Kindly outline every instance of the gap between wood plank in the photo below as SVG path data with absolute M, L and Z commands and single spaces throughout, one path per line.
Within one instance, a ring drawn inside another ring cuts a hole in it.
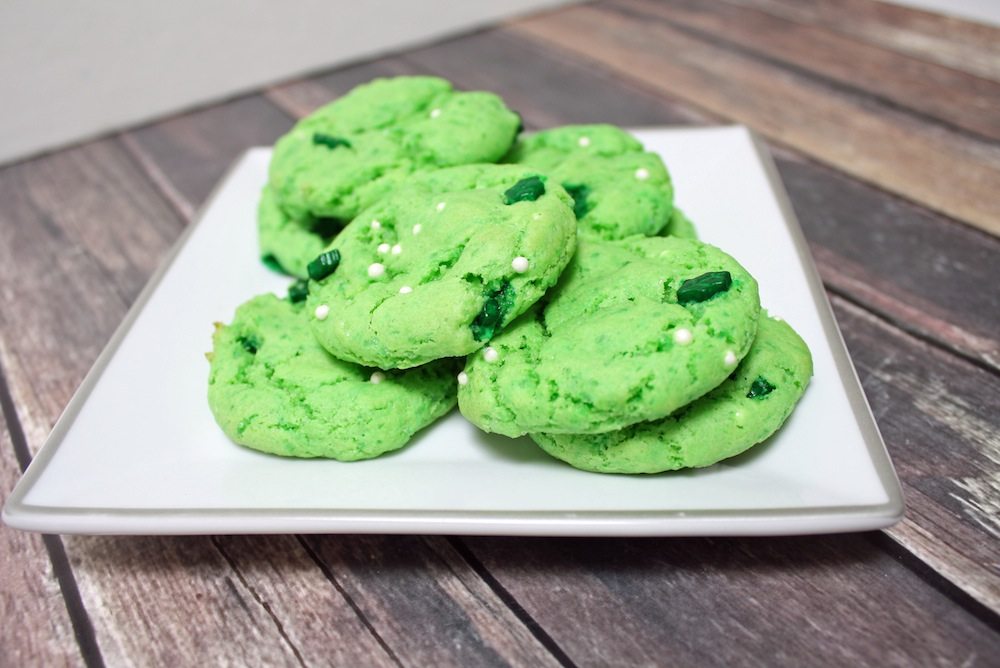
M 620 0 L 609 4 L 614 11 L 637 20 L 660 22 L 703 42 L 795 73 L 803 77 L 817 81 L 836 91 L 853 96 L 871 99 L 887 108 L 910 116 L 930 124 L 936 124 L 968 139 L 993 145 L 1000 145 L 1000 141 L 995 137 L 957 123 L 929 112 L 918 109 L 869 89 L 839 80 L 830 75 L 754 48 L 743 45 L 721 33 L 715 33 L 663 15 L 641 6 L 641 2 Z M 759 12 L 769 16 L 775 15 Z
M 995 631 L 1000 632 L 1000 613 L 997 613 L 920 559 L 885 530 L 869 534 L 870 539 L 878 548 L 887 553 L 929 585 L 947 597 L 957 605 L 972 615 Z
M 394 664 L 402 668 L 403 664 L 389 645 L 381 636 L 353 598 L 343 587 L 326 564 L 302 535 L 296 535 L 296 539 L 325 577 L 347 603 L 364 626 Z
M 498 597 L 539 642 L 564 668 L 575 668 L 575 664 L 558 644 L 544 629 L 521 605 L 517 600 L 488 570 L 476 557 L 464 542 L 460 536 L 448 537 L 448 542 L 480 578 Z
M 104 668 L 105 664 L 89 614 L 85 607 L 63 544 L 61 537 L 53 534 L 43 534 L 42 539 L 69 615 L 81 656 L 88 668 Z M 4 369 L 0 359 L 0 409 L 3 413 L 18 464 L 23 475 L 32 459 L 25 435 L 8 386 Z
M 287 634 L 284 626 L 278 618 L 269 604 L 261 598 L 257 592 L 250 584 L 222 545 L 216 536 L 210 536 L 210 541 L 236 575 L 244 589 L 250 592 L 257 604 L 261 606 L 274 623 L 279 634 L 303 668 L 307 665 L 299 649 Z

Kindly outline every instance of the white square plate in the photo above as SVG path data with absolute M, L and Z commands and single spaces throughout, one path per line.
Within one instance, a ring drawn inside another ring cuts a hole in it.
M 264 290 L 282 294 L 290 281 L 265 269 L 257 259 L 255 212 L 259 192 L 266 179 L 270 149 L 252 149 L 239 161 L 139 299 L 84 382 L 4 507 L 3 520 L 12 527 L 55 533 L 139 533 L 143 534 L 309 532 L 451 533 L 531 535 L 766 535 L 864 530 L 889 526 L 901 517 L 903 506 L 899 485 L 845 349 L 805 243 L 768 155 L 745 127 L 658 129 L 636 132 L 649 149 L 661 153 L 673 174 L 679 203 L 695 222 L 702 238 L 733 254 L 759 281 L 763 305 L 795 326 L 814 352 L 815 376 L 800 405 L 777 436 L 741 456 L 707 469 L 650 476 L 599 475 L 575 470 L 545 455 L 527 439 L 512 440 L 482 434 L 453 412 L 402 450 L 372 461 L 351 463 L 282 459 L 234 446 L 215 425 L 206 402 L 207 361 L 213 321 L 229 321 L 237 305 Z

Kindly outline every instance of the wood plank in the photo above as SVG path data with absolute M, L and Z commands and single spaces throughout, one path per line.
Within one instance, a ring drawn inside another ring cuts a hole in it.
M 3 619 L 17 622 L 0 624 L 0 666 L 81 666 L 85 664 L 74 635 L 74 630 L 49 557 L 41 536 L 13 530 L 0 523 L 0 550 L 5 556 L 0 562 L 0 613 Z M 0 487 L 5 500 L 21 473 L 4 415 L 0 412 Z M 32 633 L 25 633 L 25 629 L 31 629 Z
M 822 25 L 848 35 L 860 37 L 871 43 L 1000 82 L 1000 29 L 993 26 L 877 0 L 843 0 L 803 3 L 796 0 L 726 0 L 732 3 L 758 8 L 805 23 Z
M 777 61 L 784 67 L 808 73 L 928 116 L 938 121 L 995 140 L 1000 137 L 1000 83 L 915 58 L 884 47 L 876 46 L 820 25 L 805 24 L 759 10 L 720 3 L 704 3 L 693 0 L 671 0 L 667 2 L 654 2 L 650 0 L 617 0 L 613 5 L 639 18 L 650 17 L 700 37 L 744 49 L 756 56 Z
M 994 196 L 1000 182 L 1000 147 L 986 145 L 871 100 L 847 93 L 767 61 L 758 60 L 683 33 L 663 23 L 629 17 L 601 5 L 584 5 L 536 18 L 520 20 L 507 29 L 590 62 L 599 63 L 622 78 L 634 80 L 663 93 L 688 101 L 723 117 L 750 125 L 770 138 L 853 175 L 994 234 L 1000 234 L 1000 201 Z M 590 36 L 580 41 L 579 34 Z
M 282 111 L 260 95 L 252 95 L 194 112 L 172 117 L 160 122 L 135 129 L 123 134 L 126 144 L 158 187 L 185 218 L 190 219 L 206 198 L 224 173 L 242 152 L 253 146 L 268 146 L 291 128 L 292 120 Z
M 1000 636 L 990 625 L 967 613 L 872 543 L 864 533 L 835 536 L 755 539 L 536 539 L 526 550 L 523 541 L 501 538 L 466 538 L 470 550 L 577 665 L 783 666 L 826 665 L 833 666 L 992 665 L 1000 652 Z
M 1000 613 L 1000 542 L 1000 504 L 1000 407 L 1000 378 L 902 333 L 849 302 L 836 298 L 832 299 L 842 331 L 856 369 L 904 489 L 907 506 L 906 522 L 886 532 L 975 599 Z
M 326 536 L 305 539 L 391 648 L 401 664 L 410 665 L 484 666 L 488 665 L 559 666 L 558 662 L 449 544 L 443 538 L 402 536 L 364 536 L 340 537 Z
M 787 150 L 776 151 L 776 162 L 827 285 L 911 332 L 935 340 L 992 368 L 1000 369 L 1000 341 L 995 314 L 1000 312 L 1000 292 L 981 287 L 1000 283 L 1000 269 L 994 259 L 1000 251 L 1000 241 L 982 232 L 953 224 L 950 220 Z M 620 83 L 604 69 L 562 59 L 559 54 L 506 32 L 492 31 L 409 52 L 401 56 L 424 71 L 449 78 L 462 87 L 495 90 L 523 114 L 527 127 L 544 127 L 573 122 L 609 122 L 626 126 L 647 126 L 717 122 L 670 95 Z M 343 91 L 331 90 L 321 97 L 327 98 Z M 683 206 L 684 192 L 678 192 L 678 202 Z

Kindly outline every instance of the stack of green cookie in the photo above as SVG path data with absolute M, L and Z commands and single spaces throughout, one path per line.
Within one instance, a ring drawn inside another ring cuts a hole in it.
M 232 324 L 216 327 L 208 401 L 222 429 L 236 442 L 262 451 L 289 456 L 363 460 L 404 446 L 416 432 L 458 404 L 463 415 L 483 430 L 514 437 L 527 434 L 547 452 L 579 468 L 603 472 L 648 473 L 715 463 L 764 440 L 780 427 L 804 391 L 812 372 L 809 351 L 790 326 L 762 315 L 756 282 L 736 260 L 713 246 L 696 241 L 693 224 L 673 205 L 673 188 L 664 162 L 619 128 L 605 125 L 559 127 L 517 140 L 520 118 L 491 93 L 459 93 L 446 81 L 429 77 L 403 77 L 369 82 L 303 120 L 276 145 L 268 184 L 261 197 L 258 228 L 262 258 L 272 267 L 299 278 L 284 300 L 266 294 L 241 305 Z

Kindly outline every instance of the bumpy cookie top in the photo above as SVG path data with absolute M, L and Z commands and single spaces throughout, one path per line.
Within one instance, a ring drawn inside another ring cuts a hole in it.
M 561 184 L 574 199 L 580 232 L 606 239 L 619 239 L 638 234 L 652 236 L 668 225 L 672 211 L 673 191 L 669 175 L 659 155 L 645 151 L 634 137 L 621 129 L 610 125 L 574 125 L 539 132 L 517 142 L 503 161 L 532 166 L 544 171 Z
M 285 456 L 332 458 L 347 461 L 371 458 L 406 445 L 414 433 L 448 411 L 455 403 L 455 380 L 453 364 L 440 363 L 405 372 L 381 372 L 334 359 L 315 342 L 309 330 L 304 303 L 293 304 L 269 294 L 256 297 L 239 307 L 231 325 L 218 326 L 213 338 L 208 395 L 211 411 L 227 435 L 238 443 L 257 450 Z
M 446 80 L 432 77 L 400 77 L 389 79 L 377 79 L 354 89 L 346 95 L 306 117 L 276 143 L 270 169 L 270 181 L 282 209 L 292 218 L 331 217 L 349 220 L 406 176 L 419 170 L 498 160 L 510 147 L 521 123 L 517 115 L 506 107 L 498 96 L 485 92 L 456 92 Z
M 555 289 L 542 304 L 511 325 L 483 352 L 469 357 L 459 389 L 459 407 L 468 419 L 484 430 L 514 437 L 529 432 L 598 433 L 665 416 L 719 385 L 735 368 L 749 348 L 756 331 L 759 308 L 757 283 L 734 259 L 708 244 L 676 238 L 636 238 L 615 242 L 606 242 L 580 237 L 578 252 Z
M 576 229 L 571 200 L 564 190 L 530 168 L 510 165 L 473 165 L 417 174 L 402 187 L 373 206 L 349 224 L 333 243 L 338 263 L 333 273 L 317 267 L 309 297 L 313 332 L 324 347 L 340 358 L 385 368 L 409 368 L 439 358 L 465 355 L 483 346 L 495 333 L 537 300 L 556 280 L 574 252 Z
M 714 390 L 668 417 L 655 421 L 638 423 L 617 431 L 587 435 L 559 434 L 531 434 L 532 438 L 546 451 L 578 468 L 600 472 L 633 473 L 652 473 L 689 467 L 704 467 L 740 453 L 772 435 L 781 427 L 804 392 L 812 373 L 812 359 L 807 345 L 789 325 L 765 316 L 760 321 L 757 336 L 748 354 L 733 374 Z

